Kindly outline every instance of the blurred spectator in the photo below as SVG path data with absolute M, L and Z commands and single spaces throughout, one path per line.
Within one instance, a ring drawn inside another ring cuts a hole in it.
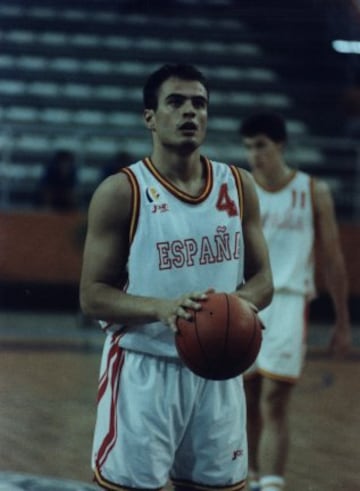
M 112 160 L 101 169 L 100 174 L 100 181 L 104 180 L 105 178 L 118 172 L 123 168 L 129 165 L 135 161 L 133 157 L 128 152 L 124 151 L 120 151 L 115 154 Z
M 39 205 L 58 211 L 71 211 L 77 208 L 76 190 L 78 179 L 74 156 L 72 152 L 67 150 L 62 149 L 56 151 L 52 158 L 45 167 L 43 175 L 41 178 L 39 189 Z

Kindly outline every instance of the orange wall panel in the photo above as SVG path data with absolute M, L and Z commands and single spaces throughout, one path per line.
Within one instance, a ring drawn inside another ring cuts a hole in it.
M 79 281 L 81 267 L 82 239 L 84 232 L 85 218 L 80 214 L 28 213 L 1 213 L 0 215 L 0 282 L 21 282 L 75 283 Z
M 82 214 L 29 213 L 0 212 L 0 282 L 17 282 L 62 283 L 77 284 L 80 278 L 83 241 L 85 235 L 86 217 Z M 349 281 L 351 295 L 360 296 L 360 226 L 349 224 L 340 224 L 340 234 L 344 252 Z M 319 278 L 319 290 L 322 291 L 323 285 L 320 273 Z

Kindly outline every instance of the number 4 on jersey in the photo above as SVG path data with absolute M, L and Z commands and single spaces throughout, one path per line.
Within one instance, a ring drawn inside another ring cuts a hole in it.
M 237 209 L 235 202 L 231 199 L 228 192 L 228 188 L 226 183 L 223 183 L 220 188 L 220 189 L 216 205 L 217 209 L 221 211 L 225 211 L 227 212 L 229 216 L 235 216 L 238 214 Z

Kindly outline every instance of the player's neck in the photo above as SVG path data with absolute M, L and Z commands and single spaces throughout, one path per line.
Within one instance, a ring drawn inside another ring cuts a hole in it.
M 182 154 L 178 152 L 164 149 L 162 148 L 154 148 L 151 157 L 151 159 L 154 165 L 162 175 L 170 180 L 177 180 L 187 182 L 197 178 L 203 175 L 203 166 L 201 160 L 200 152 L 197 149 L 195 152 Z
M 182 155 L 176 152 L 158 151 L 154 149 L 151 158 L 153 164 L 161 174 L 175 186 L 191 195 L 197 196 L 203 190 L 205 176 L 204 171 L 204 167 L 199 150 L 188 155 L 186 154 Z
M 295 170 L 288 167 L 283 161 L 281 162 L 271 168 L 264 170 L 255 170 L 253 173 L 255 180 L 262 186 L 268 189 L 273 190 L 279 189 L 286 185 L 292 178 L 294 176 Z

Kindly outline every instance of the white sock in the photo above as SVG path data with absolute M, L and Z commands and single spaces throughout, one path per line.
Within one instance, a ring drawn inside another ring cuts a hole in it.
M 251 479 L 248 483 L 249 491 L 261 491 L 260 485 L 260 481 L 258 480 Z
M 283 491 L 284 489 L 285 481 L 283 477 L 275 475 L 268 475 L 260 478 L 260 481 L 261 491 Z

